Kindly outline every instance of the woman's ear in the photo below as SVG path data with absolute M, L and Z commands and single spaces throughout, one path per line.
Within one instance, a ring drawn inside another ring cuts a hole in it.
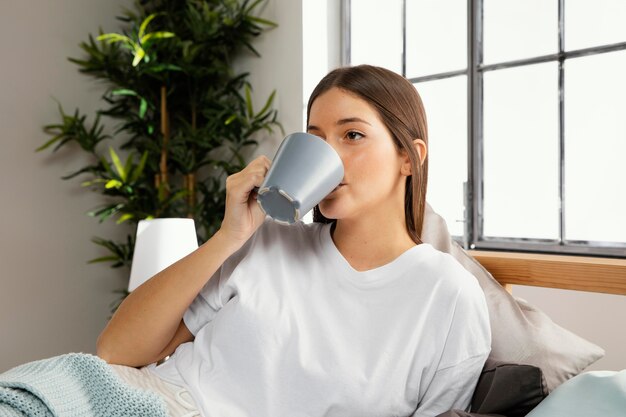
M 427 146 L 425 141 L 421 139 L 414 139 L 413 143 L 417 151 L 418 155 L 420 159 L 420 165 L 424 165 L 423 164 L 426 158 L 427 152 Z
M 416 149 L 420 161 L 420 165 L 423 165 L 427 154 L 427 146 L 425 142 L 421 139 L 413 139 L 413 144 Z M 403 152 L 403 160 L 401 168 L 401 173 L 406 176 L 412 175 L 412 170 L 410 160 L 406 152 Z

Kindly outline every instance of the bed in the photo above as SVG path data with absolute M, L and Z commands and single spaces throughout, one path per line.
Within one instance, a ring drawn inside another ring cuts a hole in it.
M 471 413 L 453 409 L 440 417 L 473 417 L 488 416 L 527 417 L 594 416 L 603 417 L 626 416 L 626 369 L 620 372 L 598 371 L 579 374 L 589 363 L 597 360 L 598 353 L 577 350 L 576 354 L 588 357 L 548 389 L 540 364 L 527 364 L 514 361 L 487 362 L 473 398 Z M 626 259 L 508 252 L 480 251 L 474 250 L 466 252 L 474 259 L 515 299 L 512 293 L 512 285 L 532 286 L 622 295 L 626 295 Z

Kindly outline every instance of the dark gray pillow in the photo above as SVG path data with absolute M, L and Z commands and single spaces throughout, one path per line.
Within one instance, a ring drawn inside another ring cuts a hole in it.
M 471 403 L 471 413 L 460 410 L 451 410 L 437 417 L 523 417 L 535 408 L 548 394 L 546 383 L 540 368 L 530 365 L 524 365 L 487 360 L 477 384 Z
M 592 363 L 604 356 L 604 350 L 554 323 L 548 316 L 535 307 L 520 299 L 516 299 L 503 288 L 480 263 L 467 253 L 451 238 L 444 220 L 427 205 L 425 212 L 422 240 L 439 250 L 450 254 L 466 269 L 476 277 L 485 294 L 490 316 L 492 336 L 492 350 L 489 358 L 498 361 L 532 365 L 541 369 L 546 380 L 548 391 L 551 391 L 566 380 L 576 375 Z
M 471 411 L 484 414 L 489 413 L 501 414 L 510 417 L 523 417 L 542 401 L 548 394 L 546 383 L 540 368 L 530 365 L 515 364 L 496 361 L 489 359 L 486 363 L 477 384 L 473 397 Z

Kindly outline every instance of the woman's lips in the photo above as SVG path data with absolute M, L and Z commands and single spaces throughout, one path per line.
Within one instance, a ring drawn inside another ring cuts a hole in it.
M 340 183 L 337 187 L 334 188 L 332 192 L 334 192 L 345 185 L 344 183 Z

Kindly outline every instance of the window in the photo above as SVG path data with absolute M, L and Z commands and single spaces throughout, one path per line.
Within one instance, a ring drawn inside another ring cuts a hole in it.
M 626 122 L 626 24 L 626 1 L 615 0 L 390 0 L 383 3 L 373 0 L 343 0 L 344 22 L 343 32 L 345 64 L 367 63 L 382 66 L 403 74 L 415 85 L 425 104 L 429 125 L 430 165 L 427 201 L 446 219 L 451 233 L 468 248 L 626 256 Z

